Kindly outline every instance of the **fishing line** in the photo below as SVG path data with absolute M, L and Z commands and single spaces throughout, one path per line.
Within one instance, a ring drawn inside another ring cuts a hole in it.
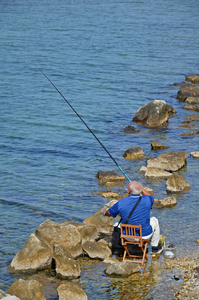
M 131 181 L 127 175 L 110 153 L 98 138 L 95 134 L 86 123 L 74 108 L 70 103 L 59 90 L 55 85 L 43 71 L 38 67 L 36 63 L 31 60 L 30 60 L 32 63 L 42 74 L 50 83 L 54 88 L 61 96 L 74 112 L 87 128 L 94 137 L 107 153 L 109 156 L 120 170 L 122 172 L 129 182 L 131 182 Z

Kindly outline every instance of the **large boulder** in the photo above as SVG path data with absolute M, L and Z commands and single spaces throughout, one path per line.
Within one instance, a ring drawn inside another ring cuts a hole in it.
M 198 87 L 194 85 L 189 85 L 187 86 L 182 88 L 178 91 L 177 95 L 177 99 L 178 99 L 183 102 L 185 102 L 185 100 L 189 97 L 199 97 L 199 87 Z
M 132 275 L 134 273 L 135 273 L 139 272 L 141 268 L 140 265 L 136 264 L 136 263 L 124 261 L 125 262 L 119 262 L 112 264 L 111 264 L 107 267 L 105 271 L 106 275 L 113 276 L 117 276 L 124 277 Z
M 150 167 L 162 169 L 169 172 L 174 172 L 180 169 L 186 164 L 187 156 L 187 152 L 183 151 L 172 151 L 163 154 L 156 158 L 149 158 L 147 162 L 147 168 L 151 168 Z
M 73 259 L 64 247 L 59 245 L 60 244 L 55 244 L 54 246 L 53 257 L 55 261 L 55 269 L 57 277 L 63 279 L 74 279 L 80 277 L 81 273 L 80 267 L 77 261 Z
M 50 266 L 52 258 L 52 250 L 43 242 L 38 239 L 35 235 L 36 234 L 31 234 L 28 240 L 22 249 L 18 251 L 18 252 L 13 259 L 11 263 L 11 267 L 10 271 L 21 271 L 26 272 L 35 271 L 39 270 L 44 269 Z
M 65 300 L 69 299 L 74 300 L 88 300 L 88 298 L 87 296 L 81 287 L 80 288 L 77 284 L 69 282 L 65 282 L 67 283 L 61 284 L 58 288 L 58 290 L 59 300 Z
M 186 191 L 190 189 L 190 185 L 189 184 L 184 177 L 176 172 L 174 172 L 171 177 L 167 180 L 166 184 L 166 188 L 167 192 L 182 192 Z
M 82 222 L 85 224 L 95 225 L 100 233 L 109 234 L 113 231 L 113 226 L 114 218 L 112 217 L 104 216 L 103 213 L 106 209 L 108 209 L 118 201 L 116 200 L 111 200 L 111 201 L 103 206 L 93 214 Z
M 171 114 L 173 114 L 177 112 L 172 106 L 167 104 L 164 100 L 154 100 L 149 103 L 143 107 L 140 108 L 137 112 L 133 118 L 133 121 L 142 124 L 146 125 L 148 127 L 162 127 L 167 125 L 168 124 L 168 120 Z
M 100 242 L 92 241 L 88 241 L 83 244 L 83 248 L 84 250 L 90 258 L 95 259 L 99 259 L 103 260 L 107 257 L 110 257 L 112 253 L 110 249 L 107 244 Z
M 95 225 L 85 224 L 72 222 L 68 222 L 68 224 L 71 224 L 75 226 L 81 235 L 82 239 L 82 243 L 83 243 L 88 240 L 95 240 L 98 236 L 98 231 Z
M 7 292 L 8 294 L 17 296 L 19 298 L 22 300 L 46 300 L 46 299 L 43 294 L 41 285 L 40 284 L 37 280 L 26 280 L 20 279 L 16 281 L 10 286 L 10 287 Z
M 123 156 L 125 159 L 134 160 L 140 159 L 145 157 L 145 153 L 143 151 L 140 147 L 134 146 L 136 147 L 132 147 L 130 148 L 124 152 Z
M 39 239 L 43 241 L 53 250 L 54 244 L 59 244 L 63 246 L 70 253 L 73 258 L 75 258 L 81 255 L 82 253 L 82 238 L 80 233 L 74 225 L 70 224 L 67 222 L 60 223 L 56 223 L 50 220 L 46 220 L 41 224 L 39 226 L 36 230 L 36 234 Z

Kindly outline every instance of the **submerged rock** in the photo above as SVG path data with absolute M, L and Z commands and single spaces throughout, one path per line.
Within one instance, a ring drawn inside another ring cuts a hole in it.
M 129 276 L 140 271 L 141 267 L 141 266 L 135 263 L 131 262 L 123 261 L 125 262 L 119 262 L 112 264 L 107 267 L 105 271 L 106 275 L 113 276 L 117 276 L 124 277 Z
M 190 115 L 186 116 L 185 122 L 184 120 L 183 123 L 188 123 L 192 122 L 196 121 L 194 122 L 199 122 L 199 117 L 197 113 Z
M 183 176 L 178 174 L 179 173 L 174 172 L 171 177 L 170 177 L 166 183 L 166 188 L 167 192 L 183 192 L 190 189 L 190 185 L 189 184 Z
M 88 298 L 83 289 L 76 284 L 75 283 L 67 282 L 63 284 L 61 284 L 58 288 L 58 290 L 59 300 L 65 300 L 69 299 L 74 300 L 88 300 Z
M 126 159 L 132 160 L 136 160 L 142 158 L 146 157 L 145 156 L 144 152 L 143 151 L 140 147 L 132 147 L 130 148 L 124 152 L 123 157 Z
M 12 284 L 8 290 L 7 293 L 11 295 L 14 295 L 20 298 L 20 300 L 46 300 L 46 298 L 44 297 L 40 283 L 36 280 L 27 280 L 19 279 Z
M 129 125 L 127 126 L 123 129 L 124 132 L 129 133 L 136 133 L 140 132 L 140 129 L 136 130 L 133 126 Z
M 149 103 L 143 107 L 140 108 L 137 112 L 133 118 L 133 122 L 135 122 L 143 124 L 147 126 L 148 127 L 162 127 L 167 125 L 168 123 L 169 116 L 177 112 L 172 106 L 167 104 L 164 100 L 154 100 Z

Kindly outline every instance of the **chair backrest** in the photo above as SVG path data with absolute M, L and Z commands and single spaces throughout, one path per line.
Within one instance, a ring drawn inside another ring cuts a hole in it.
M 135 243 L 139 243 L 142 239 L 142 227 L 141 225 L 137 225 L 123 224 L 120 223 L 121 232 L 121 236 L 122 242 L 125 240 L 135 240 Z

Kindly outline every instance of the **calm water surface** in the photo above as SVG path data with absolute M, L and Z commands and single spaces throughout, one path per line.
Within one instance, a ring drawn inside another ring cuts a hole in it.
M 141 146 L 147 157 L 160 155 L 151 151 L 150 142 L 156 140 L 171 147 L 171 150 L 184 150 L 188 153 L 187 167 L 181 172 L 191 185 L 191 191 L 177 196 L 178 205 L 174 209 L 153 210 L 153 214 L 159 218 L 162 233 L 167 235 L 169 242 L 173 242 L 177 245 L 179 255 L 189 250 L 197 251 L 195 242 L 199 227 L 198 218 L 199 161 L 190 157 L 190 151 L 198 151 L 199 139 L 197 135 L 187 138 L 180 136 L 185 130 L 178 127 L 190 112 L 182 109 L 182 104 L 175 99 L 179 88 L 173 84 L 185 81 L 185 75 L 199 72 L 199 40 L 198 1 L 171 0 L 149 1 L 79 1 L 59 1 L 55 0 L 27 1 L 1 0 L 0 5 L 0 68 L 1 72 L 0 89 L 0 221 L 1 225 L 0 240 L 1 245 L 0 266 L 0 288 L 6 290 L 15 279 L 7 271 L 7 267 L 18 250 L 22 248 L 30 234 L 47 218 L 59 222 L 72 220 L 81 222 L 108 201 L 91 193 L 104 188 L 99 186 L 95 176 L 99 170 L 113 170 L 119 172 L 113 162 L 70 108 L 31 62 L 32 59 L 51 79 L 82 117 L 126 172 L 131 179 L 136 179 L 155 190 L 155 198 L 160 199 L 166 196 L 165 181 L 145 182 L 143 175 L 136 174 L 141 166 L 146 164 L 146 159 L 134 162 L 124 160 L 122 155 L 125 150 L 133 146 Z M 128 125 L 138 126 L 132 123 L 132 118 L 139 108 L 154 99 L 162 99 L 176 108 L 177 112 L 170 120 L 168 128 L 157 130 L 142 127 L 139 134 L 125 134 L 122 129 Z M 117 282 L 113 282 L 103 274 L 104 267 L 96 267 L 93 272 L 91 267 L 84 270 L 84 275 L 79 281 L 90 299 L 125 299 Z M 124 189 L 116 190 L 122 194 Z M 144 287 L 140 286 L 139 293 Z

